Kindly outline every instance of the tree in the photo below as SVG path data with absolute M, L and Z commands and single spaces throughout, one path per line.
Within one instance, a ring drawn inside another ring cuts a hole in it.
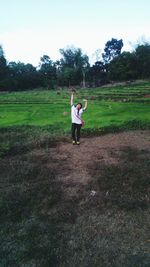
M 54 62 L 52 61 L 48 55 L 43 55 L 40 59 L 40 67 L 39 72 L 41 75 L 41 77 L 43 81 L 43 86 L 45 86 L 49 88 L 54 88 L 54 87 L 56 83 L 56 66 Z
M 9 62 L 8 66 L 9 70 L 9 76 L 8 80 L 9 86 L 9 90 L 14 90 L 29 89 L 34 88 L 40 86 L 39 82 L 38 72 L 37 72 L 35 67 L 31 64 L 25 64 L 21 62 Z
M 97 86 L 98 86 L 105 83 L 106 79 L 106 75 L 104 63 L 101 61 L 96 61 L 94 65 L 93 64 L 91 68 L 90 66 L 89 75 L 89 80 L 90 78 L 89 82 L 92 82 L 92 85 Z
M 7 80 L 8 72 L 8 68 L 6 58 L 5 58 L 3 49 L 1 45 L 0 46 L 0 90 L 7 90 L 8 84 L 8 78 Z
M 78 84 L 82 82 L 82 83 L 85 88 L 85 78 L 87 70 L 89 66 L 89 60 L 88 56 L 83 54 L 81 49 L 79 48 L 71 47 L 66 49 L 60 49 L 60 54 L 61 52 L 62 57 L 60 60 L 62 73 L 66 74 L 66 67 L 68 71 L 68 67 L 70 75 L 68 75 L 68 85 L 73 84 Z
M 86 86 L 86 73 L 88 72 L 90 65 L 89 63 L 89 59 L 87 55 L 83 55 L 81 58 L 80 67 L 82 71 L 82 84 L 84 89 Z
M 135 51 L 136 58 L 137 60 L 137 64 L 136 66 L 138 73 L 139 78 L 150 78 L 150 44 L 146 43 L 147 44 L 139 45 L 138 45 Z
M 113 38 L 109 41 L 107 41 L 106 45 L 105 43 L 104 53 L 102 55 L 103 60 L 105 64 L 111 63 L 109 62 L 112 60 L 121 54 L 121 50 L 123 46 L 123 41 L 122 39 L 118 40 Z
M 2 80 L 6 77 L 8 70 L 7 66 L 7 62 L 5 58 L 4 53 L 2 46 L 0 46 L 0 80 Z
M 0 58 L 3 57 L 4 57 L 4 52 L 2 46 L 0 44 Z
M 124 52 L 123 53 L 119 55 L 119 56 L 115 58 L 110 62 L 108 67 L 109 73 L 109 78 L 110 80 L 123 81 L 130 80 L 138 78 L 138 75 L 136 67 L 137 65 L 137 60 L 135 54 L 136 53 Z

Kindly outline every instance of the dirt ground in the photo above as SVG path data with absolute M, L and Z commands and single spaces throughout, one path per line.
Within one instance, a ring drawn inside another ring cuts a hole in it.
M 53 150 L 53 156 L 54 164 L 58 165 L 59 171 L 59 179 L 62 179 L 68 184 L 67 189 L 67 194 L 73 191 L 74 185 L 76 185 L 76 189 L 82 185 L 87 184 L 92 178 L 89 170 L 93 168 L 94 163 L 109 165 L 117 165 L 121 163 L 122 157 L 120 157 L 124 150 L 130 148 L 139 151 L 143 151 L 145 150 L 150 151 L 150 131 L 130 131 L 128 132 L 119 133 L 113 134 L 108 134 L 103 136 L 86 138 L 81 138 L 81 142 L 79 146 L 75 145 L 72 145 L 72 143 L 62 142 L 55 148 Z
M 38 146 L 26 153 L 11 155 L 2 159 L 0 172 L 1 176 L 1 190 L 0 199 L 2 224 L 1 229 L 1 238 L 0 247 L 2 262 L 1 266 L 48 266 L 55 267 L 82 266 L 131 267 L 148 267 L 150 262 L 149 253 L 149 202 L 150 198 L 149 191 L 150 130 L 145 131 L 132 131 L 87 138 L 81 137 L 81 144 L 73 146 L 70 139 L 54 142 L 43 148 Z

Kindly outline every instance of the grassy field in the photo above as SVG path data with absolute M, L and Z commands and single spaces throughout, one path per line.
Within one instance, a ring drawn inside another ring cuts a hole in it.
M 147 84 L 142 86 L 119 87 L 111 88 L 102 88 L 83 90 L 78 90 L 75 96 L 75 102 L 82 101 L 83 98 L 87 98 L 89 103 L 88 111 L 84 115 L 84 120 L 86 121 L 85 130 L 94 131 L 108 127 L 124 127 L 124 125 L 136 121 L 142 124 L 149 124 L 150 120 L 150 107 L 149 109 L 150 99 L 148 97 L 150 93 L 150 85 Z M 60 133 L 68 133 L 70 130 L 70 93 L 66 90 L 57 92 L 55 91 L 44 91 L 40 90 L 38 91 L 21 92 L 11 93 L 4 93 L 0 95 L 0 127 L 19 126 L 46 126 L 53 128 Z
M 85 126 L 82 130 L 83 142 L 80 147 L 75 146 L 73 150 L 70 141 L 70 96 L 68 91 L 48 91 L 38 90 L 25 92 L 7 93 L 0 93 L 0 213 L 0 267 L 85 267 L 89 266 L 96 267 L 148 267 L 150 261 L 148 247 L 150 241 L 148 237 L 149 217 L 149 184 L 150 162 L 149 139 L 150 119 L 150 84 L 146 83 L 144 85 L 76 90 L 75 103 L 87 97 L 89 103 L 88 110 L 84 113 Z M 101 135 L 105 133 L 121 132 L 125 133 Z M 131 133 L 128 130 L 140 130 Z
M 70 115 L 70 91 L 68 90 L 50 91 L 39 90 L 10 93 L 0 93 L 0 132 L 1 138 L 0 151 L 0 155 L 6 152 L 14 149 L 14 147 L 25 146 L 22 140 L 26 140 L 29 148 L 32 141 L 37 142 L 44 142 L 44 139 L 60 137 L 69 137 L 70 135 L 71 122 Z M 150 84 L 146 83 L 142 85 L 130 86 L 123 87 L 122 86 L 91 89 L 77 90 L 75 96 L 75 104 L 85 98 L 88 98 L 88 110 L 83 115 L 83 120 L 85 121 L 85 125 L 82 131 L 82 136 L 91 136 L 111 132 L 123 131 L 133 129 L 150 129 L 150 102 L 148 97 L 150 93 Z

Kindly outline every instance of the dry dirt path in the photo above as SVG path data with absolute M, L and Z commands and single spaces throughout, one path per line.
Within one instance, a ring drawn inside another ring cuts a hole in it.
M 75 145 L 74 146 L 70 143 L 64 142 L 60 142 L 53 152 L 53 158 L 58 169 L 58 175 L 59 179 L 66 183 L 66 189 L 68 194 L 74 194 L 81 186 L 85 186 L 92 178 L 90 172 L 93 167 L 95 163 L 109 165 L 115 164 L 119 164 L 122 159 L 121 159 L 120 155 L 122 155 L 123 151 L 127 149 L 133 149 L 139 151 L 146 151 L 150 152 L 150 130 L 146 131 L 132 131 L 120 133 L 112 134 L 108 134 L 103 136 L 86 138 L 81 138 L 81 143 L 79 146 Z

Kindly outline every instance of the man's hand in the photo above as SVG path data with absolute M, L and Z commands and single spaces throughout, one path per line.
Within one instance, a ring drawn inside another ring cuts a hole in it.
M 70 105 L 72 106 L 73 104 L 74 96 L 74 92 L 71 93 Z
M 72 87 L 71 90 L 74 95 L 76 92 L 75 88 Z
M 83 102 L 85 102 L 85 105 L 84 109 L 86 109 L 88 105 L 88 101 L 85 99 L 83 99 Z

